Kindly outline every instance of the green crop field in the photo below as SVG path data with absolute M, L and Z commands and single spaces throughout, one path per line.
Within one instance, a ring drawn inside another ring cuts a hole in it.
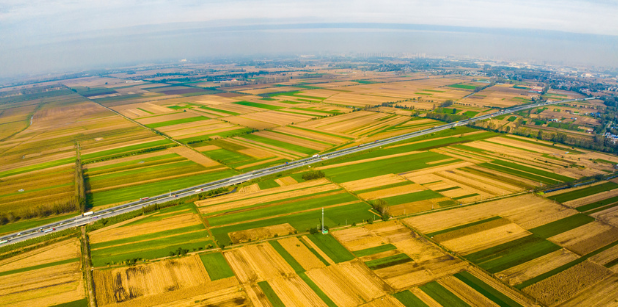
M 214 160 L 222 163 L 229 166 L 234 165 L 239 166 L 252 163 L 258 161 L 254 158 L 234 151 L 227 150 L 222 148 L 223 149 L 219 149 L 208 151 L 203 152 L 203 154 Z
M 554 172 L 546 171 L 536 168 L 530 167 L 516 163 L 506 161 L 502 160 L 493 160 L 491 163 L 507 167 L 515 168 L 519 170 L 524 171 L 546 177 L 565 182 L 570 182 L 576 179 L 570 177 L 556 174 Z M 618 187 L 618 184 L 615 185 Z
M 126 187 L 121 187 L 115 189 L 92 193 L 88 195 L 88 201 L 91 206 L 100 206 L 132 200 L 136 200 L 142 197 L 148 197 L 163 194 L 168 192 L 201 184 L 223 178 L 230 177 L 236 174 L 233 170 L 224 170 L 215 172 L 195 175 L 191 175 L 184 177 L 164 180 Z
M 251 222 L 222 227 L 210 228 L 217 241 L 221 244 L 229 245 L 230 241 L 228 233 L 231 232 L 287 223 L 288 223 L 294 228 L 299 231 L 308 231 L 309 228 L 313 228 L 320 223 L 321 214 L 321 210 L 317 209 L 313 211 L 304 212 Z M 325 208 L 325 225 L 331 227 L 341 226 L 342 225 L 362 222 L 373 218 L 373 214 L 368 211 L 372 208 L 367 204 L 359 202 L 359 203 L 335 207 Z
M 567 231 L 584 225 L 594 221 L 595 219 L 589 216 L 581 214 L 576 214 L 544 225 L 528 230 L 533 234 L 542 238 L 548 238 Z
M 108 157 L 113 157 L 122 154 L 126 153 L 131 152 L 164 146 L 174 146 L 175 144 L 171 141 L 167 139 L 162 140 L 145 143 L 127 146 L 114 149 L 106 150 L 88 154 L 82 154 L 81 157 L 85 164 L 90 160 L 94 161 L 95 160 Z
M 221 113 L 232 115 L 237 116 L 235 115 L 240 115 L 240 113 L 233 112 L 231 111 L 214 108 L 205 106 L 199 106 L 199 108 L 216 112 Z
M 285 307 L 285 305 L 277 295 L 267 281 L 261 281 L 257 283 L 266 297 L 272 305 L 274 307 Z
M 593 213 L 598 211 L 596 210 L 604 210 L 615 206 L 618 205 L 618 196 L 614 197 L 612 197 L 607 199 L 582 206 L 576 208 L 577 211 L 582 212 Z M 590 211 L 592 212 L 587 212 Z
M 356 257 L 360 257 L 367 256 L 383 252 L 397 249 L 398 248 L 391 244 L 385 244 L 378 246 L 356 251 L 353 252 Z
M 278 147 L 295 151 L 304 154 L 311 155 L 318 152 L 318 150 L 311 149 L 297 145 L 292 144 L 277 140 L 259 136 L 251 134 L 251 135 L 242 136 L 245 138 L 266 144 L 271 145 Z
M 320 234 L 312 234 L 307 236 L 311 241 L 331 259 L 336 263 L 347 261 L 354 259 L 354 255 L 353 255 L 344 247 L 332 236 L 330 234 L 326 235 Z
M 387 202 L 388 205 L 396 205 L 413 202 L 418 201 L 431 199 L 445 197 L 440 194 L 431 190 L 425 190 L 423 191 L 416 192 L 395 196 L 391 197 L 383 198 L 382 199 Z
M 497 220 L 503 218 L 499 216 L 494 216 L 496 217 L 493 217 L 462 225 L 453 227 L 447 229 L 425 234 L 429 237 L 433 237 L 434 236 L 443 234 L 462 229 L 474 226 L 479 225 L 492 221 Z
M 253 210 L 247 210 L 234 214 L 230 214 L 208 218 L 208 221 L 211 226 L 219 226 L 273 216 L 299 211 L 310 210 L 315 210 L 321 208 L 348 202 L 359 201 L 355 197 L 347 193 L 341 193 L 339 194 L 333 195 L 298 201 L 281 205 L 261 206 L 258 207 Z
M 271 110 L 277 110 L 282 109 L 285 107 L 271 105 L 267 104 L 253 102 L 245 101 L 240 101 L 236 102 L 233 102 L 236 104 L 253 107 Z
M 521 305 L 514 301 L 512 299 L 500 292 L 466 271 L 461 272 L 454 275 L 454 276 L 469 286 L 501 307 L 520 307 Z
M 375 270 L 388 267 L 413 261 L 408 255 L 402 253 L 386 257 L 365 262 L 365 263 L 370 269 Z
M 394 297 L 406 307 L 430 307 L 417 297 L 411 292 L 408 290 L 406 290 L 393 294 L 393 298 Z
M 618 184 L 610 181 L 605 183 L 600 184 L 577 190 L 560 194 L 554 196 L 548 197 L 551 199 L 557 201 L 561 203 L 572 200 L 592 195 L 611 190 L 618 188 Z
M 296 273 L 300 273 L 305 272 L 304 268 L 294 259 L 292 255 L 288 253 L 278 241 L 269 241 L 268 243 L 280 254 L 289 265 L 293 268 Z
M 183 233 L 167 237 L 162 237 L 167 235 L 166 232 L 159 233 L 159 237 L 151 238 L 138 236 L 132 237 L 134 243 L 117 246 L 103 247 L 98 248 L 94 243 L 91 249 L 91 254 L 93 266 L 97 267 L 112 263 L 120 263 L 126 260 L 137 258 L 146 259 L 154 259 L 168 256 L 179 248 L 187 249 L 191 250 L 200 248 L 207 248 L 208 245 L 214 245 L 213 241 L 209 239 L 207 231 L 203 230 Z M 123 241 L 117 244 L 127 243 Z M 111 242 L 104 242 L 110 245 Z
M 280 187 L 280 185 L 273 179 L 270 180 L 262 181 L 258 183 L 259 188 L 262 190 L 272 188 Z
M 203 116 L 195 116 L 197 117 L 193 117 L 181 119 L 167 121 L 144 125 L 147 127 L 150 128 L 156 128 L 174 125 L 186 123 L 189 123 L 198 121 L 209 120 L 210 118 Z
M 490 163 L 480 163 L 479 166 L 490 169 L 509 174 L 528 179 L 535 181 L 541 182 L 545 184 L 556 184 L 561 182 L 559 181 L 540 176 L 515 169 L 502 166 Z
M 329 307 L 337 307 L 337 306 L 313 281 L 304 273 L 298 273 L 299 277 L 320 297 L 327 305 Z
M 437 282 L 433 281 L 420 287 L 419 288 L 437 302 L 443 306 L 456 307 L 468 307 L 470 306 L 457 296 L 445 288 Z
M 451 87 L 461 89 L 465 89 L 472 90 L 476 89 L 476 86 L 472 85 L 458 84 L 447 85 L 449 86 L 447 87 Z
M 399 173 L 426 168 L 430 166 L 426 163 L 449 159 L 450 157 L 436 153 L 430 152 L 424 152 L 410 155 L 396 157 L 356 164 L 339 167 L 331 168 L 324 170 L 327 176 L 337 183 L 341 183 L 349 181 L 356 180 L 383 175 L 394 173 Z M 432 167 L 444 164 L 442 163 L 431 164 Z M 351 159 L 361 160 L 357 156 Z M 347 162 L 349 159 L 345 159 L 341 162 Z M 453 161 L 448 161 L 447 163 L 453 163 Z
M 561 247 L 549 241 L 534 235 L 531 235 L 505 243 L 480 251 L 464 256 L 468 260 L 476 264 L 491 273 L 496 273 L 555 251 L 561 249 Z
M 221 279 L 235 276 L 235 275 L 225 258 L 221 253 L 212 253 L 208 254 L 201 254 L 200 258 L 203 264 L 206 269 L 211 280 L 217 280 Z

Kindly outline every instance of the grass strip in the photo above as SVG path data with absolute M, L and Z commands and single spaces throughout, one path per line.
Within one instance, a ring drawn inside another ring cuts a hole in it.
M 270 302 L 273 306 L 274 307 L 285 307 L 285 305 L 277 295 L 267 281 L 262 281 L 257 283 Z
M 54 305 L 51 306 L 53 307 L 88 307 L 89 305 L 87 297 L 82 299 L 70 302 Z
M 289 254 L 278 241 L 268 241 L 269 243 L 286 261 L 295 271 L 296 273 L 300 273 L 305 272 L 305 270 L 295 259 L 291 254 Z
M 546 177 L 565 182 L 571 182 L 576 179 L 570 177 L 557 174 L 552 172 L 546 171 L 516 163 L 506 161 L 502 160 L 493 160 L 492 163 L 507 167 L 509 167 L 535 174 Z M 617 188 L 618 184 L 615 184 Z
M 403 186 L 413 184 L 412 182 L 406 180 L 406 181 L 395 183 L 377 187 L 366 189 L 362 190 L 354 191 L 354 194 L 359 194 L 371 192 L 381 190 L 387 189 L 395 187 Z
M 618 188 L 618 184 L 610 181 L 602 184 L 600 184 L 582 189 L 577 190 L 556 195 L 548 198 L 558 202 L 562 203 L 570 200 L 577 199 L 596 194 L 603 192 L 612 190 Z
M 517 307 L 521 305 L 514 301 L 510 298 L 492 287 L 468 272 L 463 270 L 462 272 L 455 274 L 454 276 L 481 294 L 495 303 L 502 307 Z
M 443 197 L 442 195 L 434 191 L 430 190 L 425 190 L 423 191 L 415 192 L 396 196 L 383 198 L 383 200 L 387 202 L 390 206 L 419 201 Z
M 585 255 L 571 262 L 550 271 L 523 282 L 514 287 L 520 290 L 543 280 L 563 271 L 583 262 L 589 258 L 617 245 L 618 245 L 618 241 L 616 241 L 588 254 Z
M 258 183 L 259 188 L 262 190 L 272 188 L 280 187 L 280 185 L 273 179 L 265 181 L 263 181 Z
M 200 106 L 199 108 L 216 112 L 223 113 L 236 116 L 236 115 L 240 115 L 240 113 L 238 113 L 230 111 L 219 109 L 214 108 L 205 106 Z
M 145 125 L 146 127 L 151 128 L 156 128 L 175 125 L 179 124 L 188 123 L 205 120 L 209 120 L 210 118 L 203 116 L 198 116 L 194 117 L 180 119 L 167 121 L 150 124 Z
M 407 255 L 402 253 L 386 257 L 365 262 L 365 263 L 371 270 L 375 270 L 392 266 L 405 263 L 412 261 L 412 259 Z
M 271 110 L 277 110 L 282 109 L 285 107 L 271 105 L 267 104 L 253 102 L 245 101 L 238 101 L 233 103 L 236 104 L 253 107 Z
M 443 306 L 456 307 L 466 307 L 471 306 L 466 303 L 460 298 L 445 288 L 437 282 L 433 281 L 424 285 L 419 288 L 424 292 L 431 297 L 437 302 Z
M 330 266 L 330 263 L 319 254 L 313 247 L 308 244 L 303 240 L 301 239 L 300 241 L 314 254 L 317 258 L 327 266 Z
M 8 271 L 0 272 L 0 276 L 4 276 L 19 273 L 50 267 L 69 263 L 76 262 L 80 260 L 79 258 L 70 258 L 72 259 L 68 259 L 60 261 L 43 264 L 39 265 L 22 268 L 17 269 Z
M 355 258 L 353 254 L 351 253 L 336 240 L 333 236 L 329 234 L 325 235 L 321 234 L 311 234 L 306 236 L 331 259 L 336 263 L 338 263 L 351 260 Z
M 556 184 L 561 182 L 551 179 L 540 176 L 515 169 L 509 168 L 494 164 L 488 163 L 482 163 L 477 166 L 479 166 L 490 169 L 509 174 L 528 179 L 535 181 L 541 182 L 545 184 Z
M 493 217 L 474 222 L 454 227 L 453 227 L 439 231 L 434 232 L 426 234 L 427 236 L 431 237 L 442 234 L 462 229 L 481 224 L 496 220 L 503 218 L 499 216 L 495 216 Z
M 534 234 L 545 239 L 589 223 L 595 220 L 595 219 L 587 215 L 581 214 L 576 214 L 544 225 L 528 230 Z
M 298 275 L 326 304 L 327 306 L 332 307 L 337 307 L 337 306 L 320 288 L 304 273 L 298 273 Z
M 236 276 L 232 270 L 226 260 L 224 256 L 220 253 L 211 253 L 209 254 L 201 254 L 200 258 L 211 280 L 217 280 L 221 279 Z
M 397 249 L 397 247 L 391 244 L 385 244 L 383 245 L 382 245 L 357 251 L 353 252 L 356 257 L 360 257 L 367 256 L 383 252 Z
M 606 199 L 582 206 L 576 208 L 576 210 L 580 212 L 584 212 L 599 208 L 603 208 L 603 210 L 608 209 L 603 207 L 605 207 L 605 206 L 617 203 L 618 201 L 618 196 L 617 196 Z
M 477 196 L 480 194 L 476 193 L 471 193 L 473 194 L 469 194 L 457 197 L 454 197 L 453 200 L 457 200 L 464 199 L 470 197 Z
M 534 235 L 530 235 L 525 237 L 508 242 L 480 251 L 467 255 L 463 257 L 472 262 L 477 264 L 482 268 L 491 273 L 495 273 L 526 262 L 563 248 L 553 243 Z
M 391 295 L 406 307 L 430 307 L 412 293 L 408 290 L 405 290 Z
M 157 239 L 164 236 L 169 236 L 200 230 L 205 229 L 205 225 L 201 224 L 180 228 L 149 234 L 136 236 L 128 238 L 98 243 L 91 244 L 89 248 L 94 249 L 103 248 L 116 245 L 134 242 Z M 170 216 L 163 216 L 160 218 L 165 218 Z

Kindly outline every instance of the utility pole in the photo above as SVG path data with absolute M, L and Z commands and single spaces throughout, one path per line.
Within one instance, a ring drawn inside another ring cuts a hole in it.
M 322 234 L 324 234 L 324 208 L 322 208 Z

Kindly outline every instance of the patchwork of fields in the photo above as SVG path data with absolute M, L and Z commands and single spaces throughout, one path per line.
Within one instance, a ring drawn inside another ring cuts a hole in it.
M 98 221 L 87 227 L 81 241 L 75 233 L 11 250 L 0 246 L 0 305 L 47 305 L 86 306 L 91 298 L 101 306 L 533 306 L 612 304 L 618 297 L 618 179 L 599 180 L 614 171 L 618 157 L 525 137 L 459 127 L 339 158 L 229 188 L 224 195 L 200 195 L 158 208 L 147 208 L 122 218 Z M 339 78 L 302 78 L 304 72 L 293 72 L 294 78 L 280 84 L 259 84 L 234 87 L 230 92 L 189 82 L 167 83 L 156 78 L 147 82 L 125 82 L 121 78 L 78 78 L 29 94 L 0 98 L 0 233 L 16 232 L 80 214 L 274 165 L 443 124 L 422 114 L 432 111 L 470 117 L 495 111 L 490 108 L 528 103 L 532 96 L 526 87 L 461 77 L 396 76 L 374 72 L 362 80 L 353 79 L 350 69 Z M 496 119 L 495 124 L 516 127 L 521 114 Z M 573 93 L 549 92 L 547 97 L 567 97 Z M 549 186 L 574 186 L 543 194 Z M 86 276 L 92 265 L 92 285 Z M 321 224 L 329 231 L 321 235 Z M 536 110 L 539 116 L 550 110 Z

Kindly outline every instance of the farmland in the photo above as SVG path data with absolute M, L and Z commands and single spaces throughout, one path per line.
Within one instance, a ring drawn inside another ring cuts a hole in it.
M 201 305 L 227 306 L 525 306 L 587 303 L 615 299 L 615 283 L 618 266 L 618 181 L 611 178 L 618 158 L 610 154 L 505 132 L 531 124 L 522 121 L 554 113 L 597 110 L 591 106 L 564 106 L 495 118 L 480 128 L 461 126 L 261 178 L 220 190 L 225 195 L 197 195 L 90 224 L 79 241 L 76 234 L 14 251 L 0 249 L 2 305 L 86 304 L 92 298 L 101 306 Z M 412 72 L 409 76 L 378 72 L 347 69 L 318 69 L 314 77 L 290 67 L 290 77 L 272 83 L 200 80 L 171 82 L 138 70 L 146 81 L 132 82 L 135 76 L 119 73 L 114 78 L 88 77 L 65 80 L 56 87 L 13 100 L 2 97 L 0 120 L 0 233 L 15 232 L 96 210 L 312 156 L 440 125 L 452 118 L 475 117 L 505 107 L 526 103 L 539 96 L 522 85 L 502 84 L 461 76 L 436 76 Z M 580 97 L 574 92 L 548 91 L 549 97 Z M 92 266 L 91 285 L 83 271 Z M 37 288 L 35 282 L 49 286 L 47 291 Z

